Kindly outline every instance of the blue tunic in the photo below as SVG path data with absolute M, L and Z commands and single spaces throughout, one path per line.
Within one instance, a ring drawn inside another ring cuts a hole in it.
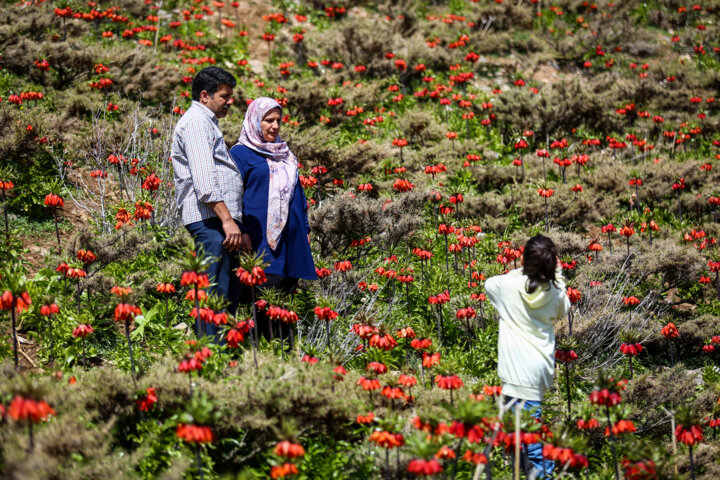
M 285 277 L 313 280 L 317 278 L 307 235 L 310 231 L 307 213 L 307 201 L 301 183 L 297 182 L 290 204 L 287 222 L 281 234 L 276 250 L 271 250 L 267 243 L 266 233 L 269 180 L 269 169 L 266 158 L 243 145 L 236 145 L 229 151 L 242 175 L 244 187 L 242 218 L 243 229 L 251 236 L 253 250 L 264 253 L 265 262 L 270 263 L 264 272 Z

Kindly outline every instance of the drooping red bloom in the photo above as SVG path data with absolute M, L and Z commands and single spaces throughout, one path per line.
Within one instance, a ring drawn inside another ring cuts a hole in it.
M 462 460 L 476 465 L 483 464 L 487 464 L 487 458 L 484 453 L 476 453 L 469 449 L 465 451 Z
M 443 469 L 438 460 L 434 459 L 427 460 L 423 459 L 413 459 L 408 463 L 407 471 L 416 475 L 417 476 L 425 476 L 434 475 L 443 471 Z
M 568 364 L 573 362 L 577 360 L 578 356 L 576 352 L 572 350 L 556 350 L 555 355 L 555 360 L 561 363 Z
M 438 352 L 431 354 L 427 352 L 423 352 L 423 368 L 431 368 L 436 365 L 440 363 L 440 353 Z
M 377 430 L 373 432 L 369 438 L 369 441 L 375 443 L 379 446 L 385 448 L 392 448 L 399 447 L 404 445 L 404 438 L 402 434 L 395 434 L 385 431 Z
M 664 337 L 669 339 L 678 337 L 679 336 L 679 332 L 676 326 L 671 322 L 670 322 L 661 329 L 661 333 Z
M 362 389 L 366 391 L 379 390 L 381 387 L 379 381 L 376 379 L 369 379 L 364 377 L 360 377 L 357 382 L 357 385 L 361 386 Z
M 620 351 L 625 355 L 631 356 L 635 356 L 642 352 L 643 348 L 641 344 L 639 343 L 630 344 L 626 343 L 622 343 L 620 347 Z
M 114 314 L 115 321 L 120 322 L 132 321 L 137 315 L 141 315 L 142 313 L 141 309 L 137 306 L 125 303 L 121 303 L 116 306 Z
M 595 418 L 591 418 L 588 420 L 582 419 L 578 419 L 576 424 L 578 429 L 581 430 L 588 430 L 596 428 L 599 428 L 599 423 Z
M 397 346 L 397 342 L 391 334 L 385 334 L 375 333 L 370 337 L 369 342 L 369 346 L 377 348 L 388 351 L 392 349 Z
M 360 424 L 366 424 L 374 422 L 375 416 L 373 412 L 370 412 L 366 415 L 358 415 L 356 419 L 356 422 Z
M 386 365 L 384 363 L 378 362 L 371 362 L 367 365 L 366 370 L 371 371 L 376 374 L 382 374 L 387 373 L 388 369 Z
M 87 324 L 81 324 L 74 328 L 72 335 L 75 338 L 84 338 L 92 334 L 94 331 L 92 326 Z
M 264 284 L 267 280 L 266 276 L 263 269 L 259 266 L 254 266 L 250 272 L 249 272 L 241 267 L 238 268 L 236 274 L 238 278 L 241 283 L 247 286 L 256 286 Z
M 210 427 L 184 424 L 179 424 L 176 430 L 177 437 L 189 443 L 198 443 L 196 444 L 210 443 L 213 441 L 214 437 L 213 433 Z
M 622 400 L 620 394 L 616 392 L 612 392 L 605 388 L 601 390 L 596 390 L 591 393 L 589 397 L 590 402 L 597 405 L 603 405 L 614 406 L 619 404 Z
M 278 466 L 273 466 L 271 469 L 271 478 L 273 479 L 282 478 L 286 476 L 293 475 L 297 474 L 299 471 L 296 465 L 292 463 L 285 463 Z
M 210 285 L 208 274 L 204 273 L 199 273 L 191 271 L 187 271 L 182 274 L 181 281 L 181 286 L 191 286 L 198 289 L 203 289 L 209 287 Z
M 315 316 L 320 320 L 330 321 L 334 320 L 338 317 L 338 313 L 329 307 L 323 307 L 318 306 L 314 307 Z
M 436 375 L 434 380 L 438 387 L 442 389 L 454 390 L 463 387 L 463 383 L 461 379 L 456 375 L 449 375 L 445 376 L 441 375 Z
M 18 422 L 22 421 L 27 422 L 37 423 L 41 421 L 45 421 L 50 415 L 57 415 L 54 410 L 47 402 L 40 400 L 36 400 L 19 396 L 14 397 L 9 406 L 7 413 L 9 417 Z
M 401 374 L 398 378 L 398 384 L 399 384 L 405 387 L 411 387 L 417 385 L 417 378 L 413 376 L 409 375 Z
M 283 440 L 276 445 L 274 449 L 275 454 L 281 457 L 290 458 L 294 458 L 301 457 L 305 455 L 305 451 L 302 445 Z
M 81 249 L 77 251 L 76 257 L 77 259 L 86 264 L 90 264 L 94 262 L 97 258 L 95 254 L 89 250 Z
M 158 400 L 154 387 L 148 387 L 145 395 L 136 400 L 136 405 L 140 411 L 147 411 L 151 410 L 153 406 Z
M 702 442 L 703 440 L 702 428 L 697 425 L 693 425 L 688 427 L 681 425 L 677 425 L 675 432 L 675 436 L 677 441 L 685 444 L 689 446 Z
M 55 303 L 51 303 L 53 304 L 43 305 L 42 304 L 40 312 L 42 316 L 50 316 L 50 315 L 59 313 L 59 308 L 57 304 Z
M 569 287 L 567 289 L 567 295 L 569 299 L 572 304 L 575 304 L 581 300 L 582 296 L 581 292 L 579 290 Z
M 50 193 L 45 196 L 44 203 L 48 208 L 64 208 L 64 200 L 58 194 Z
M 160 282 L 156 287 L 156 291 L 160 292 L 158 293 L 163 293 L 168 295 L 176 292 L 176 290 L 175 286 L 171 283 L 164 283 Z

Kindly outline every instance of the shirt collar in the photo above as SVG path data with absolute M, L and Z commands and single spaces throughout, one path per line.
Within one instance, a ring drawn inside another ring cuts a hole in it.
M 217 125 L 218 123 L 218 119 L 214 113 L 214 112 L 198 101 L 193 100 L 191 106 L 194 106 L 199 107 L 199 111 L 204 115 L 208 117 L 211 120 Z

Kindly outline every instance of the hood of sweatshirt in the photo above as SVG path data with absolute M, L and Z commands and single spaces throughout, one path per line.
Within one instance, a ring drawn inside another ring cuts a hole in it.
M 522 273 L 522 269 L 517 269 L 513 271 L 517 288 L 524 303 L 530 309 L 538 309 L 543 307 L 549 303 L 553 299 L 554 295 L 552 287 L 548 284 L 538 286 L 532 293 L 527 293 L 526 286 L 528 281 L 528 277 Z

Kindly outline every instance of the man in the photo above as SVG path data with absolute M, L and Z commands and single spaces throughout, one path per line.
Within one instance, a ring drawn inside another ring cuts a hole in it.
M 183 223 L 194 239 L 198 247 L 202 246 L 206 254 L 215 258 L 208 272 L 211 282 L 215 283 L 210 292 L 227 299 L 237 279 L 231 270 L 231 261 L 238 250 L 250 251 L 250 236 L 242 231 L 242 213 L 243 181 L 235 162 L 229 157 L 222 133 L 218 126 L 218 119 L 225 117 L 233 101 L 233 88 L 236 84 L 235 78 L 225 70 L 214 66 L 203 69 L 196 75 L 192 87 L 192 105 L 177 123 L 174 131 L 171 155 L 173 162 L 176 200 Z M 197 316 L 195 329 L 197 336 L 210 335 L 217 342 L 220 329 L 214 325 L 204 324 Z

